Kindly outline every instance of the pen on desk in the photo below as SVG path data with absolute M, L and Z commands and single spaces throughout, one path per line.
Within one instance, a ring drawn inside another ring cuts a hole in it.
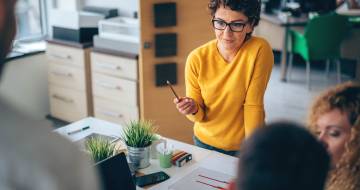
M 84 131 L 90 128 L 90 126 L 87 126 L 82 128 L 66 133 L 69 135 L 71 135 L 79 132 Z
M 167 80 L 166 82 L 170 88 L 175 97 L 179 100 L 180 100 L 178 95 L 177 95 L 170 82 L 170 81 Z

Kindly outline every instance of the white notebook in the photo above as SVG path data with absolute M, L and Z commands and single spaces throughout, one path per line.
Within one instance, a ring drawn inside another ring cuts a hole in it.
M 217 171 L 211 170 L 201 167 L 199 167 L 187 175 L 175 182 L 174 184 L 170 185 L 168 189 L 173 190 L 187 190 L 191 189 L 202 190 L 211 190 L 224 188 L 225 189 L 234 177 Z

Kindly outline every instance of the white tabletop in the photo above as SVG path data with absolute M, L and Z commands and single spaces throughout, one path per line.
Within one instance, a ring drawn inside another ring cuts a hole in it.
M 151 187 L 150 189 L 167 189 L 171 185 L 194 170 L 200 167 L 212 170 L 226 174 L 232 176 L 236 175 L 237 158 L 233 157 L 213 151 L 212 151 L 171 139 L 165 138 L 169 144 L 173 145 L 175 149 L 182 150 L 192 154 L 193 160 L 186 164 L 182 167 L 177 167 L 173 166 L 167 169 L 161 168 L 157 159 L 150 159 L 151 166 L 140 170 L 141 173 L 147 174 L 160 171 L 163 171 L 169 175 L 170 179 Z M 102 134 L 107 136 L 111 136 L 120 137 L 122 133 L 123 126 L 91 117 L 89 117 L 60 128 L 55 131 L 69 139 L 73 142 L 84 138 L 92 133 Z M 68 133 L 76 130 L 81 129 L 88 126 L 91 127 L 83 131 L 68 135 Z

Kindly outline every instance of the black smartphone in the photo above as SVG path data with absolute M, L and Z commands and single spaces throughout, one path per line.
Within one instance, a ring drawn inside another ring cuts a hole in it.
M 170 178 L 165 172 L 161 171 L 159 172 L 153 173 L 142 176 L 136 177 L 136 183 L 139 187 L 143 187 L 149 185 L 161 182 L 166 180 Z

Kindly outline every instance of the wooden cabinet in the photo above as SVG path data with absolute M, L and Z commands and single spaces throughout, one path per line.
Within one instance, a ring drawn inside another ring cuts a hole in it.
M 49 89 L 50 111 L 52 116 L 59 119 L 70 122 L 76 121 L 86 117 L 93 115 L 93 111 L 91 87 L 90 58 L 90 48 L 87 48 L 79 44 L 67 43 L 61 43 L 57 41 L 48 41 L 46 53 L 48 60 L 48 71 Z
M 189 121 L 186 117 L 178 112 L 173 102 L 173 95 L 167 86 L 160 87 L 156 86 L 156 76 L 155 68 L 157 64 L 168 63 L 176 63 L 177 73 L 177 84 L 173 85 L 179 96 L 185 96 L 185 81 L 184 76 L 185 65 L 187 57 L 192 50 L 215 38 L 213 29 L 211 23 L 211 16 L 209 11 L 207 10 L 208 0 L 171 0 L 170 2 L 176 3 L 176 26 L 166 27 L 155 27 L 154 20 L 154 3 L 168 3 L 169 0 L 153 0 L 155 1 L 140 0 L 139 16 L 141 28 L 140 35 L 141 43 L 139 57 L 139 73 L 141 118 L 155 122 L 156 125 L 159 126 L 158 131 L 161 135 L 188 143 L 192 143 L 193 131 L 193 123 Z M 177 55 L 164 57 L 156 57 L 156 43 L 155 36 L 158 34 L 177 33 Z
M 53 64 L 49 73 L 49 78 L 51 85 L 58 86 L 68 89 L 86 90 L 92 88 L 95 117 L 121 124 L 133 119 L 151 120 L 159 127 L 157 132 L 164 136 L 192 144 L 193 130 L 193 124 L 183 115 L 179 113 L 173 102 L 173 96 L 167 86 L 156 86 L 156 69 L 157 64 L 176 63 L 177 82 L 174 87 L 180 96 L 185 96 L 184 70 L 187 57 L 192 50 L 215 38 L 211 23 L 211 16 L 207 8 L 208 0 L 193 1 L 189 0 L 170 0 L 176 4 L 176 26 L 166 27 L 155 27 L 154 20 L 154 3 L 168 3 L 168 0 L 138 1 L 139 5 L 140 36 L 139 57 L 132 55 L 122 55 L 117 52 L 109 52 L 94 49 L 91 53 L 84 49 L 67 47 L 49 46 L 48 51 L 49 58 Z M 177 54 L 166 57 L 156 57 L 155 47 L 156 43 L 155 36 L 159 34 L 177 34 Z M 75 100 L 75 96 L 70 102 L 69 95 L 57 93 L 52 99 L 69 103 Z M 91 54 L 91 74 L 88 70 L 86 57 L 87 53 Z M 76 77 L 84 74 L 92 79 L 90 88 L 86 86 L 91 79 Z M 73 112 L 77 106 L 73 105 L 71 109 Z
M 57 118 L 67 121 L 76 121 L 80 119 L 84 118 L 89 115 L 88 114 L 86 107 L 87 107 L 86 100 L 86 94 L 82 91 L 59 86 L 57 85 L 50 85 L 49 88 L 49 93 L 50 107 L 51 115 Z
M 137 55 L 119 55 L 112 53 L 106 53 L 106 51 L 99 51 L 95 50 L 91 53 L 92 81 L 92 85 L 94 101 L 94 111 L 95 117 L 117 123 L 122 124 L 128 123 L 130 121 L 139 119 L 138 76 L 138 68 Z

